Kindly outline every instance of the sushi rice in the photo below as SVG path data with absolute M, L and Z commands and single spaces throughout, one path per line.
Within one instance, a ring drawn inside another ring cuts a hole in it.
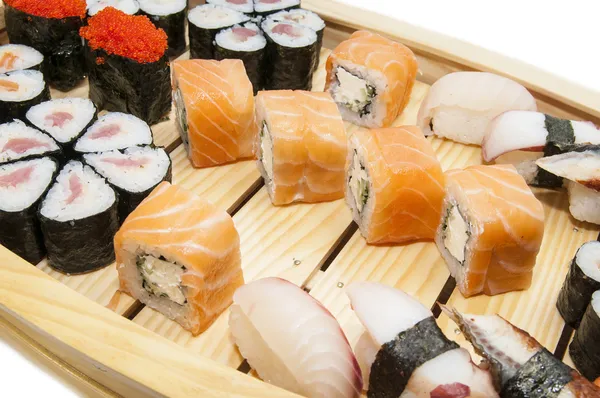
M 207 0 L 206 3 L 208 4 L 217 5 L 229 8 L 245 14 L 252 14 L 254 10 L 253 0 Z
M 13 161 L 32 157 L 58 153 L 60 149 L 56 142 L 49 136 L 43 133 L 38 130 L 28 126 L 20 120 L 14 120 L 14 121 L 0 125 L 0 164 Z
M 178 13 L 184 10 L 187 6 L 187 0 L 138 0 L 140 9 L 144 12 L 152 16 L 166 16 Z
M 40 52 L 33 48 L 25 45 L 17 44 L 7 44 L 0 47 L 0 73 L 6 73 L 18 70 L 33 69 L 39 70 L 44 60 L 43 56 Z
M 87 7 L 89 16 L 94 16 L 100 11 L 107 7 L 112 7 L 117 9 L 129 15 L 133 15 L 139 12 L 140 6 L 137 0 L 87 0 Z
M 56 163 L 51 159 L 46 157 L 37 159 L 16 162 L 5 164 L 0 166 L 0 211 L 9 212 L 15 212 L 23 210 L 29 207 L 40 198 L 40 197 L 46 190 L 57 168 Z M 15 175 L 16 171 L 30 168 L 19 175 Z M 6 177 L 12 175 L 12 181 L 8 181 Z
M 264 16 L 283 10 L 289 10 L 295 8 L 300 8 L 301 0 L 271 0 L 267 1 L 261 0 L 254 0 L 254 8 L 255 14 L 259 15 Z
M 46 86 L 42 72 L 31 70 L 19 70 L 0 75 L 0 87 L 4 84 L 17 84 L 18 88 L 14 89 L 0 90 L 0 101 L 5 102 L 21 102 L 33 99 L 42 94 Z
M 204 29 L 218 29 L 228 27 L 245 22 L 249 20 L 247 16 L 230 8 L 211 4 L 196 6 L 189 13 L 188 18 L 191 23 L 197 27 Z

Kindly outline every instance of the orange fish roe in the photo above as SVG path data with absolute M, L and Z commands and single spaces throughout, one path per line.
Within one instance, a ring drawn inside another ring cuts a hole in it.
M 157 29 L 146 16 L 132 16 L 112 7 L 107 7 L 88 20 L 88 26 L 80 28 L 80 36 L 87 40 L 90 47 L 95 50 L 102 49 L 108 54 L 113 54 L 128 58 L 140 63 L 149 63 L 157 61 L 163 56 L 168 47 L 166 33 L 161 29 Z
M 43 17 L 60 19 L 68 17 L 77 17 L 84 18 L 86 14 L 86 0 L 5 0 L 5 3 L 16 9 L 31 15 Z

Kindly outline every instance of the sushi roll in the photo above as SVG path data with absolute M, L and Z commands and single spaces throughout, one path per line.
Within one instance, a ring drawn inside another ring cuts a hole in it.
M 48 263 L 52 268 L 67 274 L 81 274 L 102 268 L 114 261 L 115 256 L 113 242 L 114 235 L 119 228 L 117 208 L 118 204 L 118 197 L 114 190 L 92 168 L 77 161 L 70 161 L 60 171 L 54 183 L 41 203 L 39 209 L 39 218 L 46 248 L 48 253 Z
M 189 192 L 164 181 L 130 214 L 114 238 L 117 266 L 121 290 L 180 324 L 194 335 L 198 335 L 208 328 L 231 303 L 235 290 L 245 283 L 241 267 L 240 240 L 231 215 Z
M 87 14 L 91 17 L 96 15 L 100 11 L 108 7 L 111 7 L 121 11 L 129 15 L 133 15 L 137 14 L 140 10 L 140 3 L 136 0 L 87 0 Z
M 567 148 L 565 153 L 548 157 L 544 157 L 536 161 L 537 166 L 551 174 L 565 179 L 566 183 L 566 187 L 569 195 L 569 209 L 571 214 L 575 219 L 600 225 L 600 146 L 595 145 Z
M 146 16 L 131 16 L 110 7 L 99 12 L 88 20 L 88 26 L 82 28 L 80 32 L 87 44 L 87 56 L 89 71 L 90 98 L 98 109 L 130 113 L 152 125 L 164 119 L 171 111 L 171 101 L 170 70 L 167 52 L 168 46 L 166 33 L 161 29 L 157 29 Z
M 483 356 L 489 365 L 496 386 L 501 397 L 512 398 L 561 398 L 566 397 L 583 398 L 600 396 L 600 388 L 584 378 L 579 373 L 563 363 L 526 332 L 513 325 L 498 315 L 482 315 L 462 314 L 455 310 L 442 306 L 444 311 L 460 328 L 466 338 L 473 346 L 478 354 Z
M 8 44 L 0 46 L 0 74 L 4 74 L 12 71 L 30 69 L 43 71 L 42 64 L 43 66 L 44 57 L 40 52 L 33 48 L 25 45 L 15 44 Z
M 54 138 L 59 144 L 65 156 L 69 158 L 75 155 L 73 146 L 77 140 L 84 132 L 96 119 L 97 111 L 93 103 L 89 99 L 79 98 L 63 98 L 43 102 L 30 108 L 26 114 L 26 120 L 31 124 Z
M 99 174 L 104 177 L 119 194 L 119 217 L 121 223 L 152 191 L 157 185 L 164 181 L 171 182 L 171 160 L 163 148 L 154 148 L 149 146 L 128 148 L 123 151 L 116 150 L 83 155 L 84 162 L 89 165 Z
M 217 60 L 230 59 L 240 59 L 244 64 L 245 69 L 253 88 L 255 95 L 262 87 L 266 41 L 262 32 L 256 24 L 248 21 L 247 23 L 223 30 L 216 35 L 215 40 L 214 58 Z
M 287 21 L 282 23 L 272 19 L 265 19 L 260 25 L 267 39 L 266 56 L 264 74 L 264 89 L 269 90 L 311 90 L 314 64 L 319 56 L 317 49 L 317 35 L 315 31 L 305 26 Z
M 301 4 L 301 0 L 254 0 L 254 11 L 255 15 L 263 17 L 281 11 L 295 9 L 300 8 Z
M 257 130 L 254 111 L 254 99 L 252 85 L 246 74 L 242 61 L 229 59 L 224 61 L 204 60 L 181 60 L 173 62 L 173 85 L 178 129 L 192 165 L 199 168 L 214 166 L 253 156 L 253 143 Z
M 41 231 L 37 216 L 37 210 L 39 202 L 50 186 L 58 167 L 57 163 L 53 159 L 45 157 L 37 159 L 26 160 L 0 165 L 0 226 L 0 244 L 4 246 L 32 264 L 36 264 L 42 260 L 46 252 L 44 245 Z
M 148 125 L 143 121 L 131 115 L 117 112 L 109 112 L 100 117 L 95 123 L 91 125 L 77 141 L 74 146 L 74 150 L 79 154 L 123 149 L 134 146 L 141 145 L 149 145 L 153 143 L 152 133 Z
M 206 0 L 207 5 L 208 4 L 222 6 L 229 8 L 245 14 L 250 17 L 254 14 L 254 4 L 253 0 Z
M 167 35 L 169 48 L 167 53 L 170 58 L 179 56 L 185 51 L 186 43 L 185 30 L 186 26 L 187 0 L 175 0 L 171 1 L 159 0 L 140 0 L 140 9 L 143 15 L 146 15 L 153 22 L 156 27 L 164 30 Z
M 600 290 L 593 293 L 589 304 L 586 309 L 578 329 L 575 332 L 573 340 L 569 347 L 569 353 L 573 362 L 582 375 L 588 379 L 593 380 L 600 377 L 600 348 L 599 344 L 600 340 Z M 597 263 L 597 257 L 593 260 Z
M 544 232 L 544 208 L 512 165 L 478 166 L 470 166 L 463 170 L 451 170 L 446 173 L 446 191 L 440 224 L 437 230 L 435 241 L 442 256 L 461 293 L 466 297 L 483 293 L 490 296 L 516 290 L 526 289 L 530 286 L 537 255 L 540 249 Z
M 188 26 L 190 53 L 190 58 L 195 59 L 214 59 L 215 45 L 214 43 L 217 33 L 223 29 L 229 28 L 249 21 L 250 17 L 231 8 L 212 4 L 205 4 L 197 6 L 191 10 L 188 15 Z
M 306 26 L 314 30 L 317 35 L 317 47 L 316 51 L 317 55 L 312 69 L 316 71 L 319 65 L 320 56 L 322 45 L 324 30 L 326 26 L 324 21 L 315 13 L 309 10 L 297 9 L 292 9 L 288 11 L 282 11 L 269 15 L 267 18 L 282 22 L 291 21 L 301 25 Z
M 339 324 L 333 315 L 315 299 L 296 285 L 283 279 L 271 277 L 254 281 L 241 287 L 235 292 L 229 318 L 229 325 L 233 339 L 239 348 L 240 352 L 263 380 L 304 397 L 351 398 L 359 398 L 362 388 L 362 379 L 360 369 L 350 346 Z
M 345 197 L 354 219 L 368 243 L 400 243 L 414 240 L 425 239 L 433 240 L 439 223 L 444 195 L 445 178 L 440 164 L 431 146 L 417 126 L 405 126 L 404 127 L 366 130 L 362 128 L 353 134 L 349 141 L 349 148 L 347 161 Z
M 410 98 L 417 71 L 417 60 L 411 50 L 403 45 L 367 31 L 357 31 L 336 47 L 327 59 L 326 68 L 327 73 L 325 91 L 330 92 L 338 106 L 344 120 L 367 128 L 388 127 L 402 113 Z
M 600 242 L 595 241 L 586 243 L 580 247 L 571 263 L 570 267 L 563 285 L 559 293 L 557 304 L 557 308 L 567 324 L 573 328 L 577 328 L 591 299 L 592 295 L 595 291 L 600 290 L 600 270 L 598 266 L 598 261 L 600 258 Z
M 42 54 L 44 59 L 43 70 L 46 79 L 51 86 L 62 91 L 69 91 L 81 82 L 85 76 L 86 72 L 82 42 L 78 34 L 79 29 L 83 25 L 86 12 L 86 5 L 85 0 L 5 0 L 5 14 L 6 28 L 10 43 L 26 45 L 34 48 Z
M 486 72 L 455 72 L 444 76 L 433 84 L 424 100 L 421 104 L 417 118 L 417 124 L 424 132 L 426 136 L 434 134 L 460 143 L 481 145 L 492 119 L 506 111 L 514 110 L 537 111 L 536 99 L 521 85 L 507 78 Z
M 261 130 L 255 139 L 255 152 L 257 156 L 257 166 L 262 175 L 271 200 L 274 205 L 282 205 L 298 202 L 315 203 L 343 198 L 345 181 L 344 170 L 347 153 L 347 139 L 343 122 L 335 104 L 328 93 L 282 90 L 280 91 L 262 91 L 258 93 L 256 101 L 257 124 Z
M 0 125 L 0 164 L 36 157 L 51 156 L 57 159 L 62 159 L 61 150 L 57 143 L 49 136 L 36 129 L 30 127 L 18 120 Z
M 346 290 L 353 310 L 366 330 L 361 336 L 355 348 L 355 352 L 362 370 L 367 397 L 457 397 L 488 398 L 499 397 L 494 388 L 491 375 L 474 364 L 468 352 L 446 337 L 437 325 L 432 312 L 416 300 L 404 292 L 382 284 L 370 282 L 360 282 L 350 285 Z
M 0 75 L 0 123 L 4 123 L 16 119 L 25 120 L 26 113 L 29 108 L 42 102 L 50 99 L 50 94 L 49 89 L 44 80 L 44 76 L 41 72 L 33 70 L 19 70 Z

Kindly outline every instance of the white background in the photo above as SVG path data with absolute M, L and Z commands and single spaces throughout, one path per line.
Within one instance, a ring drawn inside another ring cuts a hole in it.
M 472 43 L 521 60 L 558 75 L 600 91 L 600 47 L 597 43 L 600 39 L 600 3 L 596 0 L 571 0 L 567 1 L 541 0 L 410 0 L 340 0 L 349 4 L 374 10 Z M 82 390 L 67 377 L 60 378 L 56 372 L 34 356 L 26 356 L 21 353 L 18 341 L 11 339 L 0 329 L 0 378 L 2 395 L 9 397 L 35 397 L 39 396 L 64 398 L 88 395 L 92 392 Z

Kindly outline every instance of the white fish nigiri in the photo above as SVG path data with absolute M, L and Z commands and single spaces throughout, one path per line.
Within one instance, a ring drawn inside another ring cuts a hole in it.
M 263 380 L 298 394 L 308 397 L 347 398 L 358 397 L 362 389 L 362 378 L 359 366 L 348 342 L 339 324 L 329 311 L 316 300 L 297 286 L 283 279 L 270 277 L 258 280 L 240 287 L 234 295 L 229 322 L 231 333 L 242 354 Z
M 417 123 L 426 136 L 433 134 L 466 144 L 481 144 L 489 123 L 495 117 L 504 112 L 511 110 L 520 110 L 537 111 L 537 106 L 534 97 L 521 85 L 507 78 L 486 72 L 456 72 L 447 75 L 435 82 L 421 105 L 417 118 Z
M 406 293 L 388 286 L 371 282 L 359 282 L 349 286 L 347 292 L 356 315 L 366 328 L 366 332 L 361 336 L 355 348 L 356 355 L 363 372 L 363 377 L 366 387 L 369 380 L 369 395 L 378 396 L 422 397 L 451 397 L 455 398 L 474 397 L 498 397 L 493 385 L 491 375 L 474 364 L 468 352 L 446 338 L 436 325 L 432 312 Z M 418 349 L 423 342 L 427 345 L 427 352 L 432 353 L 432 358 L 420 359 L 423 352 Z M 415 337 L 409 330 L 418 326 L 421 342 L 414 340 L 406 341 Z M 439 354 L 432 351 L 440 350 Z

